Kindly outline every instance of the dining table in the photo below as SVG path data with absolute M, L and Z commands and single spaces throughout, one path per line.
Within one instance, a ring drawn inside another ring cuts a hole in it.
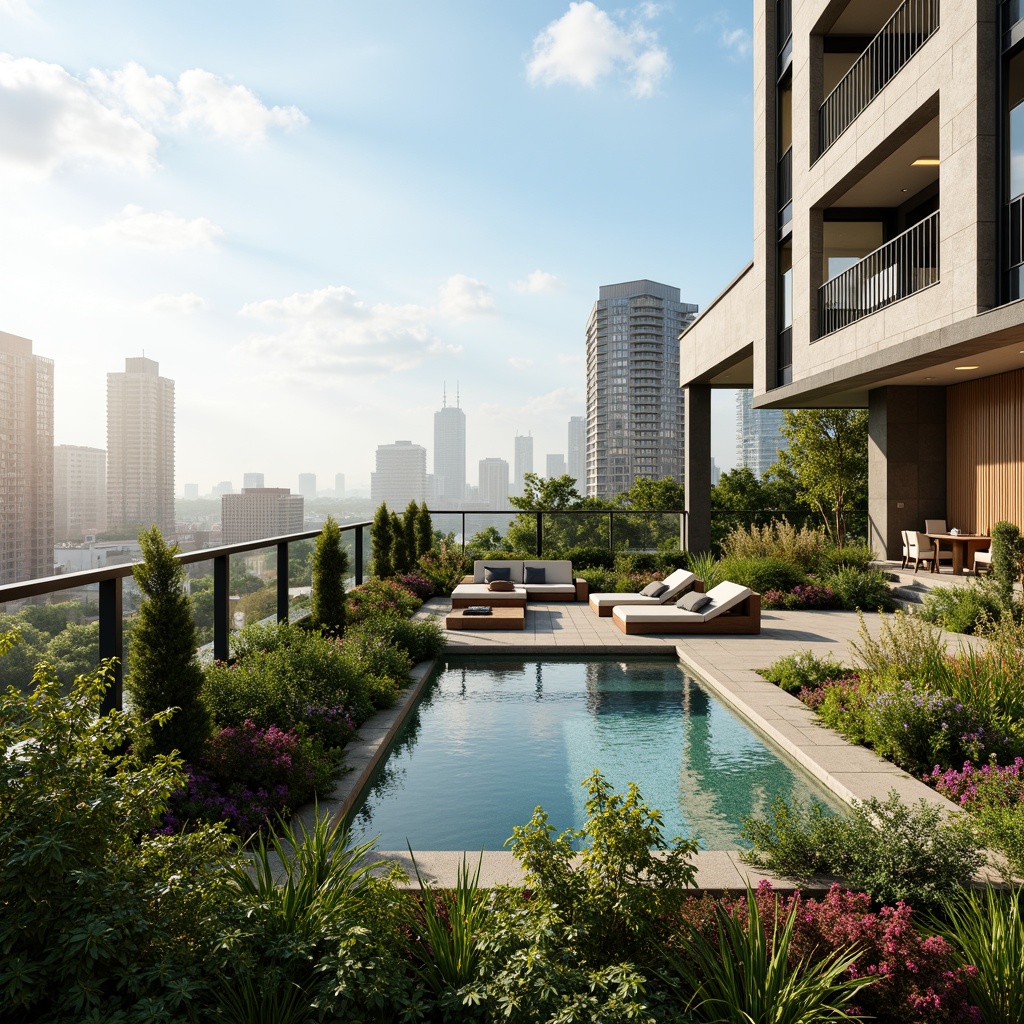
M 973 569 L 973 552 L 980 550 L 988 549 L 991 543 L 991 537 L 979 534 L 955 533 L 946 533 L 928 533 L 927 535 L 933 544 L 935 557 L 935 571 L 939 572 L 939 551 L 942 546 L 950 547 L 952 551 L 952 573 L 958 575 L 963 575 L 965 568 Z

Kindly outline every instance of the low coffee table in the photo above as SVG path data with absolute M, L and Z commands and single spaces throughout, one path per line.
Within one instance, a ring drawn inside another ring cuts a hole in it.
M 455 608 L 447 617 L 445 623 L 447 630 L 523 630 L 525 626 L 525 607 L 493 607 L 490 615 L 466 615 L 464 609 Z

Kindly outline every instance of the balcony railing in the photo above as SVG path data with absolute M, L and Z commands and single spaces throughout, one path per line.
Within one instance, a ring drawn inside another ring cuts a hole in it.
M 939 27 L 939 0 L 905 0 L 881 29 L 843 78 L 825 100 L 819 111 L 819 156 L 828 149 Z
M 778 221 L 780 229 L 792 220 L 792 192 L 793 164 L 792 149 L 791 145 L 779 160 L 777 172 L 777 197 Z
M 819 336 L 830 334 L 883 308 L 937 283 L 939 279 L 938 259 L 939 211 L 937 211 L 862 259 L 854 266 L 822 285 L 819 290 Z
M 792 0 L 777 0 L 776 20 L 777 34 L 778 74 L 781 74 L 792 54 Z
M 788 327 L 778 332 L 776 354 L 776 388 L 792 383 L 792 327 Z

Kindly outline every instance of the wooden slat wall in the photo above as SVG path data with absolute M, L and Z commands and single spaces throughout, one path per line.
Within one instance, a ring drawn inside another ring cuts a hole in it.
M 999 520 L 1008 520 L 1024 528 L 1024 369 L 952 386 L 947 389 L 947 523 L 962 530 L 986 532 Z

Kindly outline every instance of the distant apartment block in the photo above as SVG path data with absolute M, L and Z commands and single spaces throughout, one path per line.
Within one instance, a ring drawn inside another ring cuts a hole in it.
M 391 444 L 378 446 L 376 450 L 376 470 L 371 475 L 371 500 L 375 505 L 385 501 L 390 509 L 401 510 L 412 500 L 423 502 L 426 498 L 426 449 L 407 440 L 400 440 Z
M 247 472 L 243 474 L 243 489 L 261 489 L 265 487 L 265 477 L 264 473 L 258 472 Z
M 498 458 L 486 458 L 479 461 L 479 485 L 477 498 L 478 502 L 488 509 L 503 511 L 509 508 L 509 465 L 506 460 Z
M 315 499 L 317 495 L 317 482 L 315 473 L 300 473 L 298 476 L 298 485 L 299 493 L 305 498 L 309 500 Z
M 781 431 L 784 421 L 784 410 L 770 409 L 753 409 L 753 389 L 738 389 L 736 393 L 736 460 L 739 467 L 748 467 L 759 480 L 778 459 L 778 452 L 788 447 L 788 443 Z
M 107 489 L 108 529 L 158 526 L 167 535 L 174 531 L 175 413 L 173 381 L 159 375 L 159 362 L 143 357 L 125 359 L 125 372 L 107 374 Z
M 90 447 L 58 444 L 53 450 L 54 490 L 54 538 L 57 543 L 71 542 L 80 543 L 86 535 L 94 535 L 105 530 L 107 517 L 106 498 L 106 450 Z
M 442 409 L 434 413 L 434 482 L 433 491 L 436 503 L 441 507 L 458 508 L 465 499 L 466 495 L 466 418 L 464 412 L 459 406 L 458 394 L 455 407 L 448 407 L 445 394 Z
M 565 456 L 559 453 L 546 455 L 546 478 L 551 479 L 565 475 L 567 471 Z
M 341 473 L 337 473 L 335 477 L 335 496 L 338 498 L 344 498 L 346 493 L 345 488 L 345 474 Z
M 244 488 L 240 494 L 224 494 L 221 499 L 222 544 L 242 543 L 301 532 L 303 528 L 304 496 L 300 494 L 292 494 L 288 488 Z
M 586 483 L 586 418 L 582 416 L 574 416 L 569 419 L 567 441 L 567 474 L 576 481 L 577 489 L 585 493 Z
M 684 406 L 679 386 L 679 333 L 694 320 L 698 306 L 680 301 L 680 289 L 644 279 L 601 287 L 588 321 L 586 333 L 587 382 L 587 454 L 586 495 L 608 499 L 629 489 L 638 477 L 657 479 L 668 477 L 683 481 Z
M 522 495 L 525 489 L 525 474 L 534 472 L 534 439 L 530 434 L 524 435 L 517 434 L 515 438 L 514 453 L 514 478 L 512 482 L 513 494 Z
M 32 341 L 0 331 L 0 585 L 51 575 L 53 571 L 54 520 L 53 501 L 53 401 L 54 367 L 52 360 L 32 354 Z
M 234 489 L 232 481 L 228 480 L 224 480 L 219 482 L 212 487 L 212 496 L 215 498 L 220 497 L 226 494 L 230 494 L 234 493 Z

